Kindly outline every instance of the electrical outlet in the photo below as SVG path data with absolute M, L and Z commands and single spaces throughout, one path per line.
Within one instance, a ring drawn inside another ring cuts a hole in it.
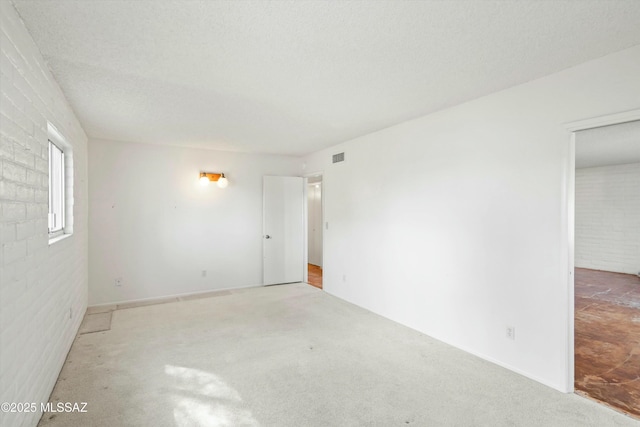
M 346 274 L 343 274 L 342 280 L 344 281 L 342 282 L 346 282 L 347 279 Z
M 514 340 L 515 340 L 515 327 L 511 326 L 507 326 L 506 329 L 506 335 L 507 339 Z
M 203 278 L 207 276 L 207 270 L 202 270 L 201 274 L 201 278 L 202 276 Z
M 72 319 L 73 311 L 72 313 L 72 309 L 70 306 L 69 313 L 69 319 Z
M 119 277 L 115 279 L 115 286 L 120 287 L 122 286 L 123 279 L 121 278 L 123 277 Z

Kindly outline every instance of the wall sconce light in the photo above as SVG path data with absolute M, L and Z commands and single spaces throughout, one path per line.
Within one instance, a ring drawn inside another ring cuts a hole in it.
M 226 188 L 228 185 L 228 180 L 223 173 L 213 173 L 201 172 L 199 180 L 201 185 L 206 186 L 212 181 L 217 182 L 218 187 L 222 188 Z

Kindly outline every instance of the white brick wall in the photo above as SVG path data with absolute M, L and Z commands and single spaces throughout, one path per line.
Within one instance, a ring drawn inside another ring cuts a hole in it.
M 88 272 L 87 201 L 87 137 L 47 67 L 44 60 L 10 1 L 0 1 L 0 90 L 0 318 L 0 402 L 47 402 L 86 308 Z M 74 187 L 74 236 L 49 246 L 47 233 L 48 165 L 47 121 L 51 122 L 66 138 L 73 147 Z M 8 414 L 0 413 L 0 426 L 36 426 L 41 413 Z
M 580 169 L 576 170 L 575 243 L 575 265 L 579 267 L 632 274 L 640 273 L 640 163 Z

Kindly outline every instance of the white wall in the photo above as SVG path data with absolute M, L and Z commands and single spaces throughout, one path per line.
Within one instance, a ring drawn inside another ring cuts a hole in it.
M 34 43 L 10 2 L 2 1 L 0 5 L 0 84 L 2 96 L 0 103 L 0 208 L 1 216 L 0 239 L 2 246 L 0 256 L 0 402 L 38 402 L 38 411 L 34 413 L 0 413 L 0 426 L 35 426 L 40 418 L 39 402 L 47 402 L 87 306 L 87 157 L 86 150 L 87 138 Z M 66 138 L 73 148 L 74 235 L 64 240 L 48 246 L 47 216 L 48 206 L 48 148 L 47 121 L 51 122 Z
M 322 233 L 323 229 L 322 220 L 322 183 L 316 183 L 308 184 L 307 191 L 307 232 L 308 254 L 308 263 L 322 267 Z
M 640 46 L 448 109 L 364 136 L 306 157 L 306 169 L 323 173 L 326 230 L 323 286 L 326 291 L 441 340 L 522 373 L 560 390 L 570 390 L 570 317 L 568 213 L 565 193 L 569 175 L 570 135 L 563 123 L 640 108 Z M 331 155 L 345 150 L 345 163 L 331 164 Z M 506 339 L 506 325 L 516 327 L 516 341 Z
M 262 284 L 262 175 L 299 175 L 301 159 L 282 156 L 246 154 L 95 140 L 90 140 L 89 161 L 92 177 L 90 185 L 90 304 L 100 304 Z M 204 188 L 198 182 L 199 171 L 226 173 L 230 183 L 226 189 L 220 189 L 214 183 Z M 121 277 L 123 281 L 122 287 L 115 287 L 115 279 Z M 202 270 L 208 271 L 206 277 L 202 277 Z
M 577 169 L 575 179 L 575 263 L 576 267 L 632 274 L 640 273 L 640 163 Z M 579 137 L 576 144 L 580 144 Z

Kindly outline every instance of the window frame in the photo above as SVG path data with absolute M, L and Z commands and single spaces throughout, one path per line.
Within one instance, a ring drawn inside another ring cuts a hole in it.
M 73 235 L 74 223 L 74 176 L 73 147 L 51 122 L 47 122 L 47 133 L 48 139 L 47 143 L 48 181 L 48 196 L 47 223 L 48 241 L 49 245 L 64 240 Z M 59 167 L 60 195 L 58 207 L 61 221 L 60 227 L 56 227 L 53 231 L 49 228 L 51 220 L 50 213 L 53 213 L 52 195 L 53 181 L 51 145 L 60 151 L 59 160 Z
M 65 223 L 66 216 L 65 212 L 66 208 L 65 184 L 66 180 L 65 177 L 66 173 L 65 162 L 65 150 L 49 138 L 48 143 L 49 156 L 48 163 L 49 168 L 48 209 L 48 233 L 50 240 L 65 234 Z M 53 157 L 52 149 L 58 149 L 60 162 L 59 167 L 59 186 L 60 200 L 55 202 L 54 181 L 55 166 Z M 51 215 L 56 215 L 60 217 L 60 223 L 59 227 L 55 227 L 57 221 L 51 219 Z M 56 212 L 55 206 L 57 203 L 60 207 L 60 212 Z M 55 228 L 51 227 L 52 221 Z

